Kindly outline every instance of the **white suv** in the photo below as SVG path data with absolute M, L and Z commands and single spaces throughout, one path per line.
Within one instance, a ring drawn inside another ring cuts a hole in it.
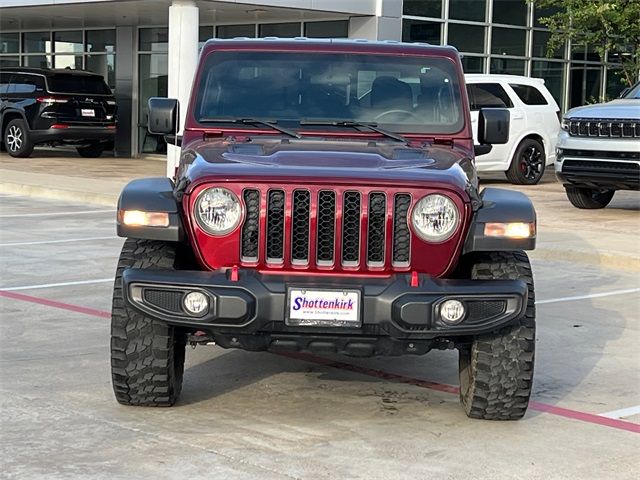
M 585 209 L 603 208 L 610 202 L 616 190 L 640 190 L 640 81 L 635 86 L 625 91 L 620 98 L 607 103 L 590 105 L 575 108 L 567 112 L 562 122 L 562 131 L 559 137 L 555 168 L 558 179 L 563 183 L 569 200 L 575 207 Z
M 510 112 L 510 141 L 503 145 L 494 145 L 490 152 L 476 157 L 477 172 L 487 172 L 504 171 L 509 181 L 515 184 L 533 185 L 538 183 L 544 174 L 545 166 L 553 164 L 555 157 L 555 149 L 560 126 L 560 110 L 553 97 L 544 85 L 543 79 L 511 75 L 465 74 L 470 105 L 474 137 L 477 143 L 478 112 L 480 108 L 507 108 Z

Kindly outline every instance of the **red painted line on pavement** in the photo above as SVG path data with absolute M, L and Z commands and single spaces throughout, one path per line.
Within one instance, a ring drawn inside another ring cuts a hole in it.
M 0 297 L 4 297 L 22 301 L 34 303 L 50 307 L 71 311 L 88 315 L 104 318 L 111 318 L 111 313 L 95 309 L 70 304 L 24 294 L 0 290 Z
M 290 352 L 282 352 L 278 355 L 299 360 L 370 376 L 386 380 L 393 381 L 451 394 L 458 394 L 460 389 L 456 386 L 424 380 L 365 367 L 343 362 L 339 362 L 311 354 Z M 531 400 L 528 407 L 533 410 L 587 423 L 600 425 L 640 434 L 640 424 L 629 422 L 556 406 Z M 110 312 L 103 311 L 28 295 L 0 290 L 0 296 L 17 300 L 34 303 L 102 318 L 110 318 Z

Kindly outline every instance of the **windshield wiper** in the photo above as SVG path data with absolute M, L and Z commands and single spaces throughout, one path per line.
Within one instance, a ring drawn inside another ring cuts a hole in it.
M 267 126 L 275 130 L 295 138 L 302 138 L 299 134 L 291 130 L 276 125 L 277 121 L 271 121 L 252 118 L 203 118 L 198 121 L 201 123 L 229 123 L 251 125 L 262 125 Z
M 321 120 L 314 120 L 304 121 L 304 120 L 300 122 L 301 127 L 303 125 L 313 126 L 311 125 L 322 126 L 324 125 L 329 126 L 339 126 L 359 128 L 367 128 L 373 131 L 381 134 L 389 138 L 408 144 L 409 142 L 406 138 L 399 134 L 378 127 L 376 122 L 360 122 L 348 120 L 343 121 Z

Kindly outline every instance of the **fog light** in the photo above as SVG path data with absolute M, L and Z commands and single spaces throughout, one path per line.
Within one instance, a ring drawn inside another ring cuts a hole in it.
M 187 293 L 183 300 L 183 306 L 187 312 L 193 315 L 200 315 L 204 313 L 208 310 L 208 305 L 209 301 L 207 296 L 200 292 L 195 291 Z
M 452 324 L 457 324 L 461 322 L 465 314 L 465 309 L 464 305 L 461 301 L 455 300 L 447 300 L 441 304 L 440 311 L 440 315 L 442 319 L 445 323 Z

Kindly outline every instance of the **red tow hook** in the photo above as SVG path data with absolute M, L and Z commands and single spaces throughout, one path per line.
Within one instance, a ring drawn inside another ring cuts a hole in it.
M 230 281 L 234 282 L 238 282 L 239 280 L 239 271 L 238 267 L 234 265 L 231 270 L 230 277 Z
M 418 287 L 419 285 L 419 279 L 418 274 L 416 271 L 412 271 L 411 276 L 410 286 L 414 288 Z

